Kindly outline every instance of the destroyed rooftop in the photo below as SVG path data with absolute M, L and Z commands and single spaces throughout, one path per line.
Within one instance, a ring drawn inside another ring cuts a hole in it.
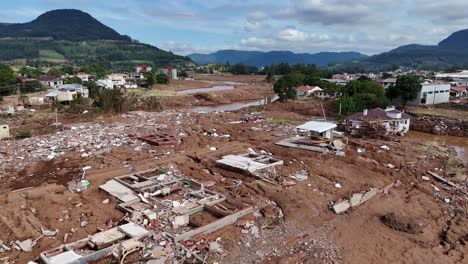
M 346 117 L 346 120 L 350 120 L 369 121 L 390 120 L 407 119 L 411 118 L 409 117 L 411 116 L 403 112 L 401 112 L 397 110 L 386 111 L 383 109 L 379 108 L 375 108 L 367 111 L 367 115 L 364 115 L 364 112 L 360 112 Z M 396 114 L 401 113 L 401 118 L 394 118 L 388 115 L 388 113 L 392 113 Z

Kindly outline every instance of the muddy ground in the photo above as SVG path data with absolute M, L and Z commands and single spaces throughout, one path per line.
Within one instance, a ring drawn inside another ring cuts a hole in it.
M 215 233 L 226 253 L 212 258 L 220 263 L 465 263 L 468 244 L 467 196 L 431 178 L 426 171 L 433 171 L 445 177 L 451 177 L 447 172 L 455 170 L 466 175 L 466 167 L 459 163 L 447 147 L 410 137 L 398 137 L 390 141 L 385 141 L 350 138 L 344 157 L 276 146 L 275 142 L 296 134 L 294 126 L 302 123 L 309 117 L 322 115 L 320 105 L 304 102 L 273 103 L 264 108 L 256 107 L 229 113 L 198 114 L 181 110 L 158 113 L 134 113 L 105 117 L 92 121 L 107 124 L 125 124 L 130 127 L 140 124 L 164 124 L 168 126 L 158 132 L 176 136 L 177 141 L 172 147 L 145 146 L 141 148 L 125 145 L 113 148 L 108 152 L 83 158 L 78 149 L 65 151 L 64 155 L 49 161 L 37 160 L 18 173 L 3 174 L 0 178 L 0 241 L 7 242 L 40 237 L 40 227 L 59 231 L 58 235 L 50 238 L 41 238 L 31 252 L 9 251 L 0 254 L 0 260 L 8 258 L 16 263 L 23 263 L 36 258 L 40 252 L 61 245 L 66 233 L 69 242 L 76 241 L 96 232 L 110 220 L 117 224 L 124 214 L 115 208 L 118 202 L 98 189 L 99 185 L 114 177 L 149 168 L 177 168 L 182 175 L 204 182 L 212 181 L 216 184 L 209 188 L 261 209 L 266 215 L 275 214 L 271 206 L 265 206 L 266 201 L 273 201 L 282 211 L 284 218 L 272 223 L 256 223 L 261 227 L 258 239 L 242 232 L 242 227 L 229 226 Z M 264 150 L 283 160 L 285 164 L 277 168 L 277 173 L 287 179 L 289 175 L 304 170 L 309 177 L 304 181 L 295 181 L 293 186 L 275 185 L 254 178 L 223 170 L 214 166 L 214 161 L 224 155 L 245 152 L 250 148 L 256 151 Z M 335 215 L 329 207 L 333 202 L 372 187 L 382 188 L 398 180 L 402 183 L 387 194 L 381 193 L 368 202 L 342 215 Z M 381 219 L 391 213 L 397 213 L 420 224 L 422 233 L 409 233 L 389 227 Z M 80 173 L 84 166 L 92 167 L 86 177 L 92 184 L 81 194 L 71 193 L 67 188 L 67 182 Z M 227 92 L 206 95 L 216 97 Z M 456 182 L 466 189 L 466 182 Z M 88 223 L 84 228 L 80 226 L 84 220 Z M 380 149 L 385 144 L 390 150 Z M 104 200 L 110 198 L 110 203 L 104 204 Z M 238 122 L 247 118 L 250 122 Z

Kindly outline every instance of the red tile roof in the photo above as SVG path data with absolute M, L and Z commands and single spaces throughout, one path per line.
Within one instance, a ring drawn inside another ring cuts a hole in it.
M 59 78 L 57 78 L 54 76 L 41 76 L 36 79 L 39 81 L 52 81 L 59 80 Z
M 456 87 L 451 87 L 450 90 L 457 92 L 463 92 L 468 90 L 468 86 L 458 86 Z
M 401 112 L 397 110 L 386 111 L 380 108 L 376 108 L 368 110 L 367 115 L 364 116 L 362 112 L 351 115 L 346 118 L 346 120 L 370 121 L 389 120 L 396 120 L 399 118 L 393 118 L 387 115 L 390 113 L 396 114 L 401 113 L 401 119 L 409 119 L 410 117 L 409 115 L 403 112 Z
M 313 87 L 306 85 L 304 86 L 300 86 L 295 89 L 298 91 L 309 91 L 313 89 Z

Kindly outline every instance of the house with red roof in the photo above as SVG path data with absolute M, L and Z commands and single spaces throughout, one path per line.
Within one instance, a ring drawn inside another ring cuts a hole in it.
M 455 86 L 450 88 L 450 96 L 453 98 L 459 98 L 466 97 L 468 94 L 468 86 Z
M 347 130 L 353 135 L 358 135 L 362 127 L 363 123 L 368 123 L 379 124 L 386 129 L 388 133 L 395 134 L 403 134 L 409 131 L 410 121 L 410 116 L 404 112 L 396 110 L 395 107 L 391 106 L 386 108 L 385 110 L 380 108 L 376 108 L 368 110 L 366 109 L 362 112 L 351 115 L 345 118 L 345 126 Z
M 64 84 L 63 80 L 54 76 L 41 76 L 36 79 L 43 85 L 48 86 L 56 89 L 60 86 Z

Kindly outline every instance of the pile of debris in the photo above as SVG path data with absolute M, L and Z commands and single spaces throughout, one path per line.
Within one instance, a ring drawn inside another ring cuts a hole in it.
M 65 126 L 66 130 L 57 132 L 58 133 L 19 140 L 2 141 L 0 145 L 0 178 L 7 171 L 14 171 L 19 172 L 27 165 L 33 162 L 41 160 L 50 160 L 63 155 L 68 152 L 76 152 L 81 153 L 81 157 L 86 158 L 103 154 L 110 151 L 114 148 L 124 146 L 130 146 L 136 150 L 141 150 L 146 147 L 150 148 L 147 143 L 129 138 L 132 135 L 144 135 L 153 134 L 157 131 L 163 130 L 168 128 L 168 126 L 159 122 L 144 122 L 152 119 L 146 115 L 125 114 L 127 117 L 132 116 L 132 124 L 112 123 L 103 122 L 97 123 L 87 123 L 69 126 Z M 169 138 L 172 144 L 175 138 Z M 156 114 L 151 117 L 155 118 Z

